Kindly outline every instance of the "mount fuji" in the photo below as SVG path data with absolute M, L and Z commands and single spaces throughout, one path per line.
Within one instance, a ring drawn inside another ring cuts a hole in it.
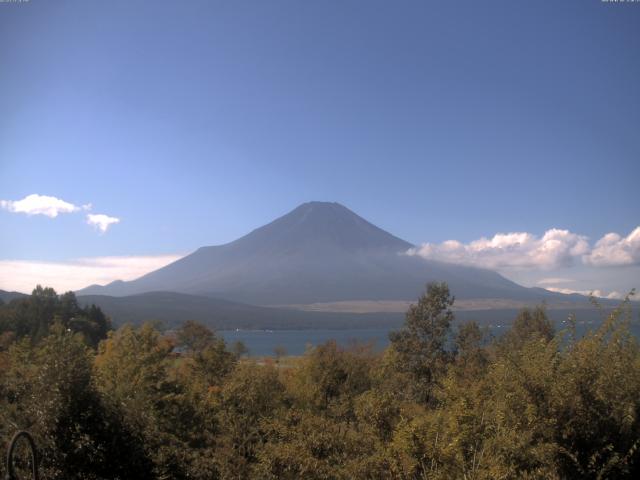
M 181 259 L 132 281 L 116 281 L 104 286 L 93 285 L 76 293 L 83 295 L 127 296 L 159 291 L 204 296 L 262 306 L 304 305 L 330 302 L 361 301 L 413 301 L 419 296 L 428 281 L 446 281 L 457 299 L 496 299 L 534 302 L 572 297 L 537 288 L 525 288 L 492 271 L 428 260 L 407 253 L 414 245 L 379 228 L 338 203 L 310 202 L 299 206 L 287 214 L 228 244 L 203 247 Z

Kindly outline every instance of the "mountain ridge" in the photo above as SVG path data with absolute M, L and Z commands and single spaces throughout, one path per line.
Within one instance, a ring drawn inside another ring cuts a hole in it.
M 19 292 L 13 291 L 9 291 L 1 290 L 0 288 L 0 301 L 6 303 L 8 303 L 13 300 L 16 299 L 27 297 L 29 295 Z

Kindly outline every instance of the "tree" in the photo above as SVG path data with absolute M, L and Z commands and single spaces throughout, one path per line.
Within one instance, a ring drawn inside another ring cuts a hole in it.
M 484 346 L 489 336 L 488 330 L 482 328 L 474 321 L 459 325 L 456 333 L 454 337 L 454 344 L 455 362 L 453 368 L 454 372 L 471 383 L 475 383 L 479 377 L 483 374 L 489 362 L 489 355 Z
M 212 344 L 215 340 L 215 333 L 205 326 L 197 322 L 189 320 L 184 323 L 176 332 L 177 346 L 183 348 L 189 353 L 200 352 Z
M 220 394 L 220 409 L 218 415 L 221 431 L 219 440 L 220 446 L 216 454 L 219 471 L 223 478 L 255 478 L 251 473 L 257 460 L 257 453 L 265 441 L 265 432 L 262 426 L 264 420 L 274 415 L 283 404 L 284 387 L 279 380 L 277 370 L 271 366 L 260 366 L 250 363 L 240 363 L 226 380 Z
M 628 297 L 621 307 L 615 309 L 598 329 L 569 344 L 557 367 L 556 379 L 553 383 L 549 410 L 555 421 L 556 428 L 553 439 L 558 445 L 557 469 L 562 478 L 640 478 L 640 346 L 623 319 L 624 310 L 630 311 Z
M 510 330 L 506 332 L 500 341 L 503 348 L 519 350 L 524 344 L 532 340 L 541 339 L 546 342 L 551 341 L 555 335 L 555 328 L 547 315 L 545 305 L 539 305 L 533 309 L 523 308 L 518 314 Z
M 454 299 L 450 294 L 449 289 L 446 283 L 429 283 L 426 289 L 426 293 L 421 296 L 417 304 L 411 305 L 406 315 L 404 328 L 398 331 L 391 332 L 389 336 L 392 348 L 398 353 L 398 360 L 397 367 L 411 375 L 413 382 L 412 388 L 414 397 L 421 402 L 426 404 L 433 400 L 432 391 L 438 377 L 442 375 L 451 356 L 446 347 L 451 323 L 454 317 L 452 310 Z
M 243 356 L 248 354 L 249 350 L 245 344 L 245 343 L 239 340 L 235 341 L 232 345 L 231 350 L 237 357 L 239 359 Z
M 281 345 L 279 345 L 274 348 L 274 352 L 276 359 L 276 363 L 279 365 L 282 357 L 286 356 L 287 352 L 286 348 Z
M 60 325 L 52 327 L 52 333 L 33 348 L 26 339 L 14 345 L 9 352 L 10 366 L 3 380 L 3 387 L 8 403 L 3 410 L 9 414 L 9 423 L 18 428 L 28 429 L 34 434 L 38 448 L 42 472 L 47 479 L 68 479 L 107 478 L 122 479 L 134 477 L 143 479 L 151 478 L 151 465 L 142 448 L 136 435 L 119 422 L 118 417 L 102 400 L 93 382 L 93 353 L 85 344 L 81 336 L 68 331 Z
M 354 407 L 356 397 L 370 388 L 371 384 L 370 372 L 375 363 L 370 346 L 360 346 L 356 345 L 349 349 L 340 348 L 334 340 L 330 340 L 307 353 L 294 373 L 290 386 L 291 392 L 297 404 L 310 411 L 346 420 L 355 418 Z
M 83 308 L 79 306 L 75 295 L 72 291 L 59 296 L 50 288 L 44 288 L 38 285 L 33 291 L 31 296 L 15 300 L 0 309 L 0 332 L 13 331 L 16 339 L 28 337 L 34 345 L 47 336 L 54 324 L 59 324 L 74 333 L 81 333 L 86 343 L 95 348 L 102 339 L 106 338 L 107 332 L 112 329 L 110 321 L 98 306 L 93 305 Z
M 268 440 L 258 454 L 258 461 L 253 478 L 280 480 L 375 479 L 385 480 L 395 478 L 390 474 L 387 462 L 373 437 L 365 435 L 352 424 L 306 411 L 290 409 L 277 418 L 263 421 Z
M 154 476 L 180 478 L 185 477 L 185 467 L 176 454 L 184 446 L 174 433 L 176 429 L 184 428 L 181 423 L 188 424 L 194 417 L 187 408 L 178 409 L 176 405 L 181 399 L 181 392 L 179 384 L 171 379 L 168 373 L 172 359 L 173 342 L 159 333 L 151 324 L 146 324 L 136 329 L 130 326 L 125 326 L 110 334 L 108 339 L 101 343 L 95 363 L 98 388 L 109 401 L 113 408 L 120 411 L 125 425 L 142 436 L 146 453 L 154 462 Z

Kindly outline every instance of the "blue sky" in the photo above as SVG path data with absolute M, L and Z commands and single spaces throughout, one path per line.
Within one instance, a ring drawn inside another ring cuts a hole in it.
M 455 240 L 464 245 L 500 233 L 527 232 L 540 240 L 549 229 L 561 229 L 586 238 L 591 250 L 606 233 L 617 233 L 632 259 L 595 268 L 577 253 L 557 264 L 523 266 L 523 262 L 498 267 L 525 284 L 535 284 L 545 278 L 565 279 L 567 288 L 621 290 L 640 285 L 635 237 L 623 243 L 640 223 L 640 3 L 610 4 L 599 0 L 514 2 L 510 1 L 326 1 L 127 1 L 31 0 L 25 3 L 1 3 L 0 8 L 0 194 L 6 208 L 0 210 L 0 262 L 76 262 L 78 258 L 131 257 L 185 254 L 200 246 L 226 243 L 309 200 L 338 201 L 378 225 L 417 245 Z M 79 207 L 91 203 L 91 209 L 51 217 L 11 211 L 10 204 L 32 194 L 52 196 Z M 86 223 L 86 214 L 102 214 L 121 220 L 103 232 Z M 0 263 L 0 288 L 18 288 L 7 272 Z M 473 255 L 463 261 L 493 266 Z

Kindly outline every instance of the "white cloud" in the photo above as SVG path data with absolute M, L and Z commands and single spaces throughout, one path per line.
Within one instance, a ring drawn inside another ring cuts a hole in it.
M 612 291 L 608 293 L 602 290 L 597 289 L 591 290 L 575 290 L 567 288 L 556 288 L 550 287 L 545 289 L 556 293 L 570 294 L 578 294 L 587 296 L 593 294 L 593 296 L 600 298 L 613 299 L 622 299 L 626 296 L 621 293 L 616 291 Z M 630 298 L 633 300 L 640 300 L 637 295 Z
M 74 213 L 82 210 L 89 211 L 93 208 L 91 203 L 78 206 L 70 203 L 56 197 L 36 194 L 31 194 L 22 199 L 14 201 L 10 200 L 0 200 L 0 208 L 1 208 L 13 213 L 23 213 L 27 215 L 43 215 L 52 218 L 56 218 L 59 214 L 70 213 Z M 97 228 L 100 232 L 105 233 L 112 224 L 119 223 L 121 219 L 102 214 L 88 214 L 86 218 L 87 223 Z
M 540 238 L 533 234 L 524 232 L 508 233 L 499 233 L 488 239 L 483 237 L 467 244 L 454 240 L 449 240 L 439 244 L 426 243 L 419 247 L 409 250 L 408 254 L 445 262 L 469 265 L 498 270 L 507 268 L 535 268 L 552 269 L 571 265 L 575 259 L 589 253 L 589 245 L 586 237 L 571 232 L 567 230 L 550 229 Z
M 61 292 L 80 289 L 92 284 L 106 284 L 116 280 L 132 280 L 175 261 L 183 255 L 161 255 L 159 256 L 118 256 L 87 258 L 78 259 L 65 262 L 49 262 L 10 260 L 0 260 L 0 289 L 29 293 L 38 284 L 50 286 Z
M 599 240 L 589 254 L 584 257 L 585 263 L 594 266 L 612 266 L 635 265 L 640 264 L 640 226 L 634 229 L 628 236 L 622 237 L 616 233 L 608 233 Z
M 466 244 L 455 240 L 448 240 L 439 244 L 427 243 L 408 251 L 408 255 L 418 255 L 428 259 L 492 269 L 501 271 L 510 270 L 542 269 L 547 270 L 570 267 L 578 261 L 588 266 L 594 267 L 640 265 L 640 225 L 625 237 L 615 233 L 608 233 L 598 240 L 592 248 L 585 236 L 560 229 L 550 229 L 541 237 L 525 232 L 499 233 L 488 239 L 484 237 Z M 564 283 L 571 279 L 549 278 L 538 282 L 542 284 Z
M 35 194 L 31 194 L 20 200 L 15 201 L 7 200 L 0 200 L 0 207 L 8 211 L 15 213 L 23 213 L 29 215 L 44 215 L 51 218 L 55 218 L 62 213 L 71 213 L 76 212 L 82 209 L 91 209 L 90 204 L 79 207 L 73 204 L 52 196 L 41 195 Z
M 88 214 L 86 218 L 88 224 L 93 226 L 100 230 L 104 234 L 112 224 L 116 224 L 120 222 L 121 219 L 102 214 Z

